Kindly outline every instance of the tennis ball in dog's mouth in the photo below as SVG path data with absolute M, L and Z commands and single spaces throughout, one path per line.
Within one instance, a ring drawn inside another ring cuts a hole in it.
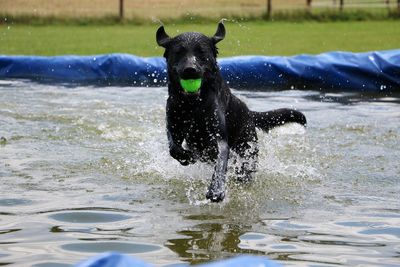
M 201 86 L 202 80 L 203 79 L 180 79 L 180 84 L 184 90 L 185 92 L 190 93 L 197 93 Z

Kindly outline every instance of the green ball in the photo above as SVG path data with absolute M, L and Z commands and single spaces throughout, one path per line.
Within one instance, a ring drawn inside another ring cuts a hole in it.
M 181 79 L 180 81 L 180 85 L 181 85 L 185 92 L 190 93 L 197 93 L 201 87 L 202 79 L 186 79 L 188 80 Z

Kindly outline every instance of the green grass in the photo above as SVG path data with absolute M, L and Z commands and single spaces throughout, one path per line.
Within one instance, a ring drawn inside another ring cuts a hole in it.
M 395 20 L 385 21 L 341 22 L 328 22 L 324 23 L 310 22 L 291 23 L 287 22 L 264 22 L 260 21 L 248 22 L 226 22 L 227 34 L 226 39 L 219 44 L 220 56 L 249 55 L 291 55 L 303 53 L 315 54 L 323 52 L 336 50 L 357 52 L 400 48 L 400 22 Z M 19 25 L 0 25 L 0 54 L 29 55 L 62 55 L 66 54 L 87 55 L 110 53 L 128 53 L 143 56 L 161 56 L 164 51 L 155 44 L 155 32 L 158 25 L 147 25 L 88 25 L 84 26 L 70 25 L 37 26 Z M 211 36 L 216 31 L 216 24 L 179 24 L 177 25 L 166 25 L 167 32 L 172 36 L 185 31 L 199 31 Z

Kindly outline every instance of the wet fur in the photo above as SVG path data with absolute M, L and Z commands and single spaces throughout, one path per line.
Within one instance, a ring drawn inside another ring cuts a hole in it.
M 251 181 L 257 165 L 258 149 L 256 127 L 268 131 L 274 127 L 290 122 L 295 122 L 305 125 L 307 120 L 302 113 L 291 109 L 282 109 L 265 112 L 251 112 L 244 103 L 233 94 L 222 77 L 216 59 L 218 53 L 216 44 L 225 37 L 225 26 L 220 22 L 216 33 L 212 38 L 196 32 L 187 32 L 172 38 L 166 34 L 163 25 L 157 30 L 157 43 L 166 49 L 164 55 L 167 61 L 168 77 L 168 97 L 166 109 L 166 120 L 170 154 L 183 165 L 194 164 L 197 160 L 215 163 L 214 172 L 206 196 L 211 201 L 218 202 L 224 200 L 227 165 L 231 150 L 241 157 L 240 164 L 235 170 L 238 180 L 242 182 Z M 179 83 L 180 79 L 197 79 L 202 78 L 202 83 L 199 93 L 193 94 L 185 93 Z

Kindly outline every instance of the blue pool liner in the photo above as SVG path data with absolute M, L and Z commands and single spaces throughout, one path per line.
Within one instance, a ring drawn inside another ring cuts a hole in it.
M 242 56 L 218 59 L 222 74 L 231 87 L 241 89 L 263 89 L 284 90 L 288 89 L 337 90 L 364 91 L 369 92 L 392 91 L 400 89 L 400 49 L 360 53 L 342 52 L 330 52 L 317 55 L 300 55 L 288 57 L 278 56 Z M 158 57 L 145 58 L 127 54 L 106 54 L 108 55 L 85 56 L 56 56 L 52 57 L 30 56 L 0 56 L 0 79 L 12 79 L 16 78 L 29 79 L 45 83 L 90 84 L 105 86 L 166 86 L 167 82 L 166 63 L 164 58 Z
M 135 258 L 125 255 L 117 253 L 105 253 L 96 256 L 74 266 L 77 267 L 141 267 L 152 267 L 152 265 Z M 255 256 L 240 256 L 233 258 L 214 262 L 202 265 L 196 265 L 202 267 L 280 267 L 282 266 L 270 260 L 265 257 Z M 188 264 L 179 264 L 180 267 L 188 267 Z

